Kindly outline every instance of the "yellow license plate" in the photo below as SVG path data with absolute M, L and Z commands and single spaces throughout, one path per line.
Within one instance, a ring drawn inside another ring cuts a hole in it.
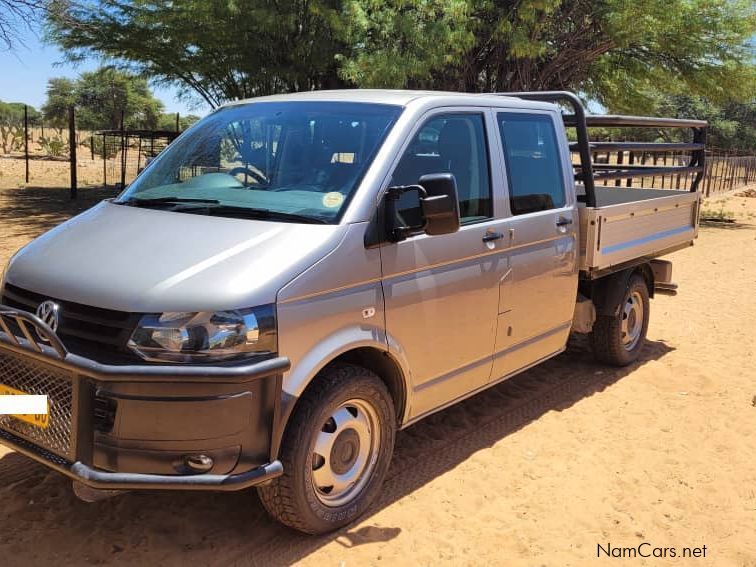
M 48 414 L 14 414 L 10 416 L 20 420 L 40 428 L 46 429 L 49 425 L 49 401 L 48 404 Z M 0 383 L 0 395 L 28 395 L 27 393 L 10 387 Z

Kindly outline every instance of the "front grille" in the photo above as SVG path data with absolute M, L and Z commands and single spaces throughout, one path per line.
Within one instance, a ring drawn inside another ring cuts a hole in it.
M 73 396 L 72 375 L 62 370 L 35 362 L 26 358 L 22 358 L 0 352 L 0 383 L 28 394 L 48 396 L 49 410 L 49 422 L 47 428 L 39 428 L 8 415 L 0 415 L 0 428 L 13 433 L 61 456 L 69 456 L 72 448 L 72 400 Z
M 45 296 L 10 284 L 5 284 L 0 301 L 4 305 L 34 313 L 40 303 L 48 299 L 56 302 L 60 307 L 60 319 L 57 334 L 68 349 L 72 352 L 104 362 L 119 362 L 119 358 L 126 358 L 125 362 L 130 362 L 133 357 L 126 347 L 127 343 L 141 316 L 138 314 L 94 307 Z

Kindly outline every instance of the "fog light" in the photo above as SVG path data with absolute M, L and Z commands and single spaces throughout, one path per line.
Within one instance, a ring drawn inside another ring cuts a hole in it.
M 206 455 L 200 454 L 198 455 L 187 455 L 183 457 L 183 461 L 186 468 L 187 469 L 193 472 L 200 473 L 206 473 L 213 467 L 214 463 L 213 459 Z

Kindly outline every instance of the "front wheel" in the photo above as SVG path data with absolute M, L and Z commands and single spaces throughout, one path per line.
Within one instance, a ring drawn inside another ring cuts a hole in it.
M 594 355 L 599 361 L 617 366 L 625 366 L 633 362 L 637 359 L 644 344 L 649 322 L 650 307 L 648 286 L 644 278 L 638 274 L 634 274 L 630 278 L 625 292 L 619 305 L 612 306 L 616 315 L 598 316 L 594 324 L 591 336 Z
M 373 373 L 363 367 L 342 364 L 324 370 L 299 401 L 285 433 L 281 453 L 284 474 L 258 490 L 262 503 L 271 516 L 282 523 L 303 532 L 314 534 L 330 532 L 348 524 L 362 514 L 377 496 L 389 466 L 393 450 L 396 425 L 394 406 L 385 384 Z

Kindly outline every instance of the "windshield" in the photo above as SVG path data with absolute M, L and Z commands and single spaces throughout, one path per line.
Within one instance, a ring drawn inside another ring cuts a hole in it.
M 336 222 L 364 174 L 388 131 L 400 113 L 401 107 L 391 105 L 329 102 L 260 102 L 223 108 L 204 119 L 170 146 L 116 201 L 121 204 L 221 216 L 240 216 L 296 222 Z

